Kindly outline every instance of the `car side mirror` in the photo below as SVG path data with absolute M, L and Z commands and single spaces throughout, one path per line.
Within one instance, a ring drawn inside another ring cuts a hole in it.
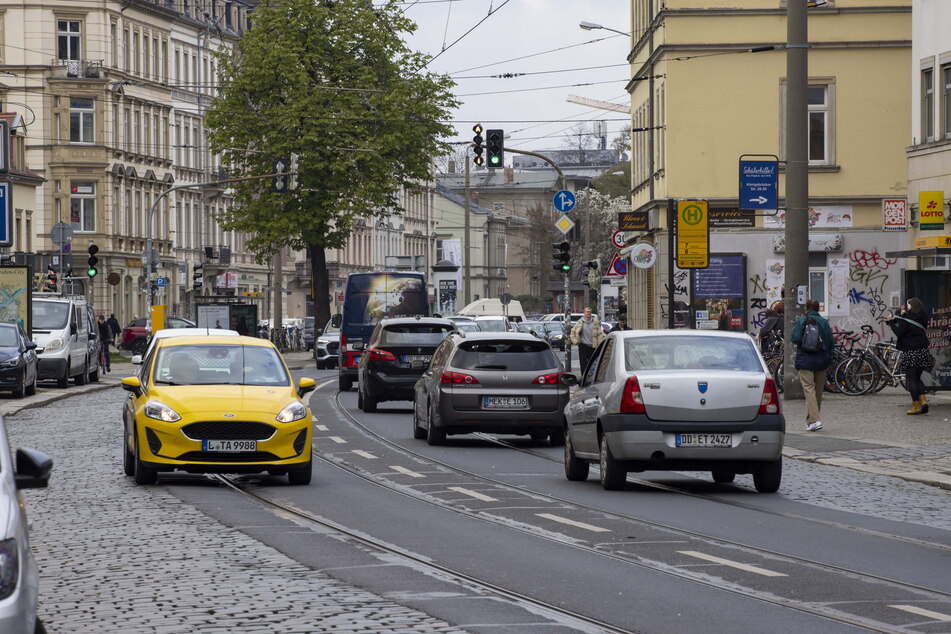
M 336 328 L 340 327 L 342 323 L 342 315 L 338 313 L 331 316 L 331 325 Z
M 33 341 L 28 341 L 25 346 L 27 350 L 34 350 L 38 348 L 37 343 Z
M 575 386 L 579 384 L 578 378 L 576 375 L 569 373 L 563 373 L 559 375 L 559 383 L 563 385 L 570 386 Z
M 309 378 L 301 378 L 298 383 L 298 387 L 297 391 L 298 395 L 302 397 L 306 394 L 315 390 L 316 388 L 316 380 Z
M 143 361 L 142 355 L 133 355 L 131 358 L 131 363 L 134 365 L 142 365 Z
M 137 397 L 141 396 L 143 392 L 141 383 L 138 377 L 127 377 L 121 381 L 121 386 L 123 390 L 133 393 Z
M 49 456 L 41 452 L 27 448 L 17 449 L 15 458 L 16 468 L 14 480 L 17 489 L 38 488 L 47 487 L 53 463 Z

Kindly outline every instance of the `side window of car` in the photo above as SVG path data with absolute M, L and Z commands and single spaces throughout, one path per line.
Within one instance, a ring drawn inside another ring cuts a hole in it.
M 443 340 L 434 352 L 430 365 L 430 369 L 441 368 L 444 364 L 452 345 L 451 341 Z
M 598 362 L 593 381 L 599 383 L 604 381 L 612 363 L 613 349 L 616 341 L 608 339 L 602 344 L 603 352 Z
M 586 386 L 592 384 L 596 373 L 600 365 L 600 361 L 605 348 L 605 343 L 602 342 L 592 356 L 583 378 L 582 385 Z

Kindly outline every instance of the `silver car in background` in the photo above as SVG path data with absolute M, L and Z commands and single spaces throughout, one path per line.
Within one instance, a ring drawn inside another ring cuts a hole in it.
M 328 320 L 321 332 L 316 337 L 314 345 L 314 355 L 317 369 L 331 369 L 337 366 L 339 355 L 340 332 L 340 327 L 332 325 L 332 320 Z
M 693 330 L 653 330 L 649 331 L 621 331 L 609 334 L 592 358 L 583 377 L 565 374 L 561 382 L 574 386 L 566 409 L 565 472 L 569 480 L 586 480 L 591 462 L 599 463 L 601 483 L 605 489 L 623 489 L 628 471 L 675 470 L 709 470 L 715 482 L 731 483 L 737 473 L 751 473 L 758 492 L 776 492 L 781 482 L 785 423 L 776 387 L 752 339 L 745 333 Z
M 15 456 L 15 462 L 9 446 L 5 425 L 0 418 L 0 632 L 21 633 L 46 632 L 37 615 L 38 569 L 30 544 L 29 527 L 20 489 L 47 487 L 52 467 L 52 460 L 43 453 L 29 449 L 17 449 Z

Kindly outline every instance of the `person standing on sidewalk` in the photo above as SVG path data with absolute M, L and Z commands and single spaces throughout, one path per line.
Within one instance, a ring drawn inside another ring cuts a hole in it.
M 922 302 L 917 298 L 910 298 L 901 310 L 899 314 L 886 321 L 897 337 L 897 349 L 902 352 L 901 362 L 905 372 L 907 388 L 912 398 L 912 409 L 907 411 L 908 415 L 928 414 L 929 409 L 924 391 L 924 385 L 921 379 L 923 372 L 933 368 L 935 361 L 928 349 L 929 343 L 926 330 L 929 319 L 929 315 Z
M 100 355 L 104 357 L 104 364 L 106 373 L 111 371 L 111 366 L 109 352 L 109 347 L 113 339 L 112 330 L 109 326 L 104 315 L 100 313 L 97 319 L 100 344 Z
M 114 313 L 111 313 L 109 318 L 106 321 L 113 335 L 111 338 L 114 339 L 118 337 L 121 334 L 122 328 Z
M 570 337 L 571 344 L 577 346 L 579 351 L 580 369 L 582 374 L 595 349 L 604 340 L 604 333 L 599 319 L 593 315 L 590 307 L 585 307 L 582 316 L 571 330 Z
M 625 316 L 619 316 L 616 324 L 611 328 L 610 332 L 629 330 L 631 330 L 627 324 L 627 320 Z
M 794 325 L 791 337 L 792 343 L 797 346 L 795 361 L 795 367 L 799 374 L 801 384 L 807 404 L 807 431 L 820 431 L 823 426 L 819 418 L 822 394 L 824 387 L 826 370 L 830 360 L 833 347 L 833 337 L 828 321 L 819 314 L 819 301 L 811 297 L 805 303 L 805 314 L 798 317 Z M 815 351 L 807 349 L 810 345 L 803 346 L 806 325 L 814 322 L 818 328 L 818 345 Z

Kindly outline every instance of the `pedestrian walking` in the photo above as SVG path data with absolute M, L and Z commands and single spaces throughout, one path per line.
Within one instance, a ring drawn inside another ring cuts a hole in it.
M 773 349 L 777 340 L 782 340 L 784 331 L 784 326 L 783 317 L 775 310 L 771 308 L 765 311 L 765 318 L 762 326 L 758 334 L 758 339 L 761 351 L 765 354 Z
M 919 298 L 910 298 L 902 308 L 899 314 L 886 321 L 896 335 L 898 350 L 902 352 L 901 362 L 906 376 L 906 385 L 912 399 L 912 409 L 907 411 L 908 415 L 928 414 L 929 409 L 924 391 L 924 385 L 921 378 L 923 372 L 932 370 L 936 361 L 929 351 L 929 342 L 926 329 L 930 316 Z
M 811 297 L 805 303 L 805 314 L 798 317 L 791 332 L 791 341 L 797 348 L 795 360 L 795 368 L 799 373 L 800 381 L 807 404 L 807 431 L 820 431 L 823 426 L 819 418 L 821 406 L 822 392 L 824 387 L 826 370 L 830 361 L 833 347 L 833 337 L 828 321 L 819 314 L 819 301 Z
M 599 319 L 594 316 L 590 307 L 586 307 L 581 317 L 571 330 L 570 337 L 571 344 L 576 346 L 579 350 L 580 368 L 583 375 L 587 364 L 591 357 L 595 348 L 603 341 L 605 335 Z
M 630 330 L 629 326 L 627 325 L 627 321 L 625 316 L 619 316 L 616 324 L 612 328 L 610 332 Z
M 111 313 L 109 318 L 106 321 L 107 324 L 112 333 L 112 338 L 118 337 L 121 334 L 122 328 L 114 313 Z
M 100 313 L 97 320 L 100 343 L 100 356 L 104 363 L 105 371 L 110 373 L 111 369 L 111 365 L 109 353 L 109 346 L 113 339 L 112 330 L 103 314 Z

